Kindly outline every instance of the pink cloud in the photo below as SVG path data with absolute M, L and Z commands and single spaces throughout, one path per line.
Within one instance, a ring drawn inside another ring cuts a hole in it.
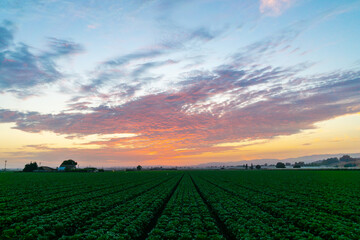
M 260 7 L 259 9 L 262 14 L 264 14 L 272 16 L 278 16 L 280 15 L 293 4 L 294 0 L 261 0 L 260 3 Z
M 97 29 L 99 25 L 97 24 L 90 24 L 86 26 L 88 27 L 86 28 L 93 29 Z
M 15 122 L 17 129 L 29 132 L 51 131 L 59 134 L 76 135 L 134 133 L 138 136 L 89 142 L 87 144 L 101 146 L 102 150 L 90 150 L 105 159 L 111 160 L 129 157 L 129 159 L 145 159 L 149 161 L 174 159 L 178 157 L 209 152 L 224 151 L 225 147 L 215 147 L 220 143 L 233 142 L 252 139 L 270 139 L 279 135 L 288 135 L 296 133 L 303 129 L 313 128 L 313 123 L 349 113 L 359 112 L 360 108 L 360 102 L 358 95 L 360 84 L 358 80 L 360 73 L 351 71 L 320 75 L 301 79 L 293 76 L 299 68 L 292 68 L 284 69 L 267 67 L 262 69 L 249 71 L 241 71 L 229 69 L 216 70 L 212 75 L 204 77 L 200 75 L 192 78 L 190 82 L 184 81 L 182 88 L 177 91 L 152 94 L 133 99 L 126 103 L 112 107 L 102 106 L 95 108 L 85 108 L 92 111 L 85 113 L 63 113 L 52 115 L 22 113 L 4 110 L 0 111 L 0 122 Z M 232 97 L 223 102 L 206 102 L 209 98 L 229 91 L 233 92 Z M 71 106 L 75 110 L 83 110 L 88 102 L 80 102 Z M 74 154 L 86 155 L 86 149 L 74 149 Z M 268 86 L 264 89 L 255 89 L 251 91 L 247 88 L 255 85 Z M 176 149 L 188 149 L 180 152 Z M 294 82 L 299 87 L 294 89 Z M 287 80 L 280 84 L 283 79 Z M 228 146 L 227 150 L 233 149 Z

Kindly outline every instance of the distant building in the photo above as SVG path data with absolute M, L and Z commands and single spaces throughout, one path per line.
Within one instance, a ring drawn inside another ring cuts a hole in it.
M 76 169 L 76 165 L 63 165 L 63 164 L 58 168 L 58 172 L 60 168 L 63 169 L 64 167 L 65 170 L 63 171 L 67 170 L 65 171 L 75 170 Z
M 84 168 L 83 171 L 90 172 L 98 172 L 98 169 L 97 168 L 87 167 L 89 168 Z
M 136 171 L 136 169 L 134 168 L 126 168 L 125 171 Z
M 57 171 L 66 171 L 66 167 L 59 167 L 58 166 Z
M 159 167 L 154 167 L 150 168 L 150 170 L 154 170 L 158 171 L 165 170 L 177 170 L 177 168 L 176 167 L 172 167 L 171 169 L 171 167 L 167 168 Z

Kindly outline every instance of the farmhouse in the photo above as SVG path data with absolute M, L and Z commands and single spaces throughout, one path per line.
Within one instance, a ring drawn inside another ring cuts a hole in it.
M 50 167 L 44 166 L 40 166 L 42 167 L 38 167 L 36 171 L 35 169 L 34 172 L 51 172 L 56 171 L 56 170 Z
M 67 169 L 64 167 L 59 167 L 58 166 L 57 171 L 65 171 Z
M 58 169 L 71 170 L 75 170 L 76 169 L 76 165 L 62 165 L 57 169 L 60 170 Z

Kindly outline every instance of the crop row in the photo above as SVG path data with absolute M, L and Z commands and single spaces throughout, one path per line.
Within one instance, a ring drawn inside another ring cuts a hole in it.
M 360 172 L 352 171 L 347 172 L 319 171 L 288 171 L 191 171 L 187 172 L 173 171 L 154 171 L 103 173 L 66 173 L 0 174 L 0 230 L 0 239 L 60 239 L 64 240 L 85 239 L 270 239 L 360 239 L 360 199 Z
M 262 210 L 276 217 L 282 218 L 287 222 L 292 224 L 297 227 L 309 232 L 317 236 L 328 239 L 337 239 L 342 237 L 354 239 L 360 236 L 360 225 L 357 223 L 343 217 L 319 211 L 317 209 L 310 206 L 304 206 L 288 200 L 275 197 L 246 189 L 235 185 L 231 182 L 223 182 L 218 180 L 212 179 L 212 182 L 208 180 L 204 180 L 212 185 L 233 195 L 238 199 L 248 202 L 254 206 L 258 206 Z
M 27 211 L 32 211 L 36 208 L 42 209 L 46 206 L 48 206 L 50 201 L 58 201 L 62 199 L 67 199 L 76 197 L 78 195 L 91 195 L 97 192 L 101 191 L 100 194 L 106 194 L 108 191 L 113 192 L 115 188 L 120 190 L 124 186 L 130 187 L 134 185 L 134 181 L 136 183 L 142 182 L 133 178 L 128 180 L 124 180 L 115 184 L 103 184 L 91 185 L 75 186 L 71 189 L 67 189 L 64 193 L 63 191 L 57 192 L 56 190 L 52 189 L 45 193 L 40 192 L 33 196 L 25 196 L 13 198 L 11 202 L 0 203 L 0 215 L 10 215 L 14 209 L 18 209 L 21 208 L 23 213 Z
M 350 219 L 346 221 L 352 221 L 360 223 L 360 207 L 359 202 L 356 204 L 353 203 L 354 199 L 352 199 L 346 196 L 341 196 L 337 198 L 328 199 L 324 198 L 324 195 L 319 192 L 315 195 L 306 193 L 299 192 L 296 187 L 289 189 L 289 187 L 285 188 L 280 188 L 276 186 L 272 186 L 271 188 L 257 185 L 246 186 L 246 185 L 233 182 L 232 185 L 237 187 L 247 189 L 245 190 L 256 192 L 256 194 L 267 195 L 274 198 L 288 201 L 295 205 L 304 207 L 308 209 L 316 209 L 316 211 L 339 216 L 342 220 L 343 218 Z M 217 181 L 218 185 L 222 182 Z
M 15 199 L 30 200 L 35 197 L 39 194 L 46 194 L 67 192 L 75 189 L 83 187 L 88 185 L 87 176 L 84 174 L 75 173 L 71 175 L 67 174 L 65 175 L 61 173 L 57 174 L 51 173 L 41 173 L 37 174 L 29 173 L 16 173 L 12 174 L 3 174 L 3 180 L 0 184 L 0 203 L 11 202 Z M 108 183 L 97 182 L 97 185 L 107 184 Z M 74 181 L 66 181 L 69 177 Z M 16 191 L 12 190 L 16 189 Z
M 110 197 L 115 194 L 119 194 L 121 195 L 123 191 L 127 191 L 138 186 L 143 185 L 144 180 L 150 180 L 146 178 L 133 179 L 135 180 L 131 184 L 117 185 L 111 188 L 104 189 L 101 191 L 88 192 L 88 193 L 79 196 L 75 190 L 73 196 L 53 202 L 44 202 L 40 204 L 32 205 L 15 209 L 8 210 L 6 207 L 4 210 L 5 214 L 0 216 L 0 230 L 4 229 L 17 222 L 23 222 L 34 217 L 38 217 L 42 215 L 51 215 L 52 212 L 57 211 L 64 211 L 67 207 L 103 197 L 108 196 Z M 43 196 L 39 195 L 40 199 Z M 159 175 L 158 177 L 160 180 L 161 178 Z
M 291 239 L 297 239 L 310 238 L 317 239 L 314 235 L 286 222 L 284 219 L 274 216 L 263 210 L 257 206 L 249 203 L 249 202 L 239 198 L 234 194 L 215 187 L 206 181 L 200 178 L 196 174 L 192 174 L 192 177 L 196 186 L 200 191 L 203 197 L 218 217 L 227 230 L 230 239 L 280 239 L 284 238 Z
M 131 187 L 124 186 L 121 190 L 117 190 L 112 192 L 104 193 L 94 196 L 90 195 L 78 196 L 66 205 L 62 203 L 58 202 L 51 204 L 50 208 L 56 209 L 55 211 L 51 211 L 48 213 L 44 212 L 40 215 L 36 215 L 24 221 L 13 223 L 5 229 L 0 237 L 1 238 L 34 239 L 37 236 L 42 236 L 46 239 L 55 239 L 65 235 L 70 235 L 89 220 L 124 203 L 124 202 L 129 201 L 161 185 L 175 177 L 176 177 L 175 173 L 168 176 L 159 176 L 156 180 L 152 179 L 151 182 L 144 182 L 134 185 Z M 62 208 L 58 206 L 62 204 Z
M 139 173 L 127 174 L 127 172 L 119 174 L 105 173 L 90 175 L 82 173 L 37 173 L 39 174 L 28 173 L 6 174 L 2 175 L 3 179 L 0 183 L 0 207 L 10 208 L 12 204 L 19 205 L 17 204 L 32 205 L 43 200 L 49 201 L 43 197 L 47 196 L 50 198 L 57 195 L 66 195 L 73 194 L 81 190 L 94 190 L 113 186 L 119 184 L 126 184 L 127 182 L 131 182 L 137 179 L 156 177 L 157 174 L 151 173 L 147 173 L 139 175 Z
M 183 176 L 179 175 L 170 180 L 140 195 L 131 201 L 128 201 L 118 205 L 110 210 L 102 213 L 96 217 L 92 218 L 80 227 L 77 228 L 73 235 L 70 233 L 68 234 L 72 236 L 64 236 L 60 239 L 144 239 L 151 226 L 152 222 L 156 220 L 162 209 L 166 204 L 174 192 Z
M 360 192 L 360 172 L 346 172 L 346 176 L 341 172 L 335 172 L 316 173 L 309 171 L 307 172 L 301 172 L 295 175 L 291 175 L 286 172 L 278 172 L 279 175 L 283 174 L 282 178 L 271 173 L 253 174 L 255 176 L 244 179 L 243 177 L 239 182 L 239 174 L 235 172 L 229 172 L 226 174 L 220 174 L 221 178 L 218 176 L 211 176 L 215 181 L 220 183 L 219 180 L 232 182 L 232 185 L 241 187 L 252 191 L 256 191 L 260 194 L 264 194 L 278 198 L 287 200 L 303 206 L 317 209 L 317 211 L 325 212 L 334 215 L 342 216 L 360 224 L 360 202 L 358 196 Z M 270 174 L 271 178 L 264 174 Z
M 185 174 L 177 189 L 167 205 L 162 215 L 159 219 L 155 227 L 151 232 L 148 239 L 154 240 L 159 239 L 224 239 L 220 232 L 220 231 L 206 206 L 194 186 L 188 174 Z

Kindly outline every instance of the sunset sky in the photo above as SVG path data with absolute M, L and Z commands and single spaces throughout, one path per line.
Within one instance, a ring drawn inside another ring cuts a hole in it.
M 73 159 L 83 166 L 95 166 L 99 167 L 149 165 L 191 165 L 215 161 L 235 161 L 268 158 L 286 158 L 317 154 L 360 153 L 360 1 L 290 0 L 201 0 L 197 1 L 183 0 L 86 1 L 46 0 L 1 0 L 0 8 L 0 170 L 7 159 L 9 168 L 20 168 L 30 161 L 38 161 L 43 165 L 56 167 L 65 159 Z

